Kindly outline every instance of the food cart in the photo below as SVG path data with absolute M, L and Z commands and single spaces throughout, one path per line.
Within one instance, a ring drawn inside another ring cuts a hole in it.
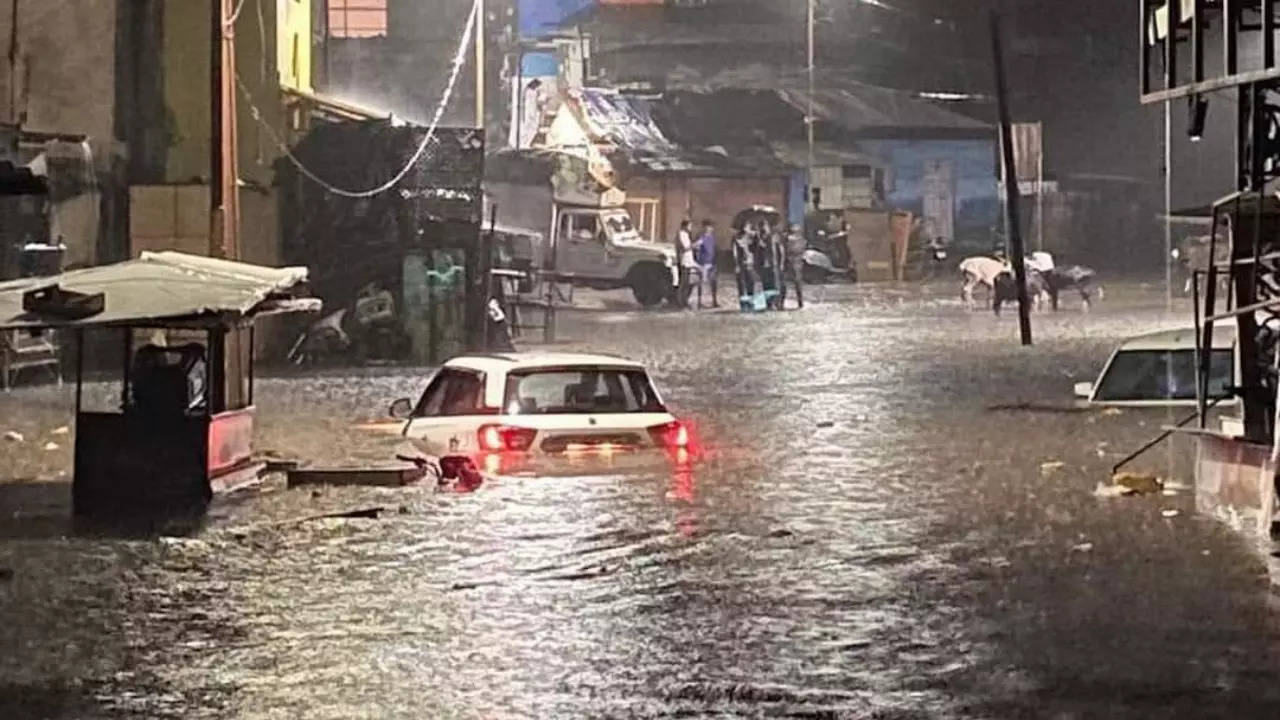
M 76 515 L 113 517 L 203 508 L 214 494 L 256 478 L 262 467 L 250 452 L 254 418 L 253 377 L 253 322 L 256 317 L 278 313 L 319 310 L 320 300 L 301 296 L 307 268 L 273 268 L 171 252 L 144 253 L 138 259 L 50 276 L 0 283 L 0 330 L 43 331 L 51 329 L 76 340 L 75 430 L 73 504 Z M 84 332 L 101 329 L 118 338 L 122 380 L 119 408 L 109 412 L 84 410 Z

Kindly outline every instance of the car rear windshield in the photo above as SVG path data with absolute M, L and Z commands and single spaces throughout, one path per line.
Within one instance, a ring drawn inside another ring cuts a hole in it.
M 639 369 L 592 367 L 574 367 L 535 370 L 512 373 L 507 378 L 503 408 L 506 414 L 515 415 L 563 414 L 589 413 L 594 414 L 661 412 L 665 411 L 646 373 Z
M 1187 400 L 1196 398 L 1195 350 L 1190 349 L 1180 350 L 1142 350 L 1122 351 L 1117 354 L 1101 380 L 1094 401 L 1138 401 Z M 1211 351 L 1208 397 L 1212 399 L 1228 396 L 1232 377 L 1232 351 L 1228 349 Z

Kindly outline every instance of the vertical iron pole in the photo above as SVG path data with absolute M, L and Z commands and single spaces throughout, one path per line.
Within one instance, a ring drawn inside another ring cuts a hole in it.
M 1167 100 L 1163 103 L 1164 117 L 1164 218 L 1163 226 L 1164 236 L 1165 292 L 1166 312 L 1173 312 L 1173 294 L 1172 290 L 1173 276 L 1172 249 L 1173 243 L 1172 214 L 1172 178 L 1171 174 L 1173 157 L 1172 150 L 1172 101 Z
M 1206 415 L 1207 393 L 1207 381 L 1209 374 L 1203 363 L 1204 352 L 1201 317 L 1199 304 L 1200 296 L 1200 271 L 1193 268 L 1191 274 L 1193 298 L 1193 320 L 1197 346 L 1194 363 L 1196 374 L 1197 407 L 1199 428 L 1204 428 L 1207 423 Z
M 1204 45 L 1205 21 L 1205 0 L 1194 0 L 1193 7 L 1193 15 L 1191 19 L 1192 70 L 1193 82 L 1198 83 L 1205 79 Z
M 129 392 L 132 379 L 131 374 L 132 344 L 133 327 L 123 327 L 121 331 L 122 353 L 122 373 L 121 406 L 122 410 L 128 409 L 129 401 Z
M 1030 308 L 1026 280 L 1025 252 L 1022 240 L 1018 207 L 1019 186 L 1014 156 L 1010 115 L 1002 53 L 999 18 L 994 11 L 990 14 L 992 46 L 996 87 L 999 110 L 1002 153 L 1005 170 L 1006 212 L 1017 290 L 1021 344 L 1027 347 L 1033 343 L 1030 321 Z
M 84 330 L 78 327 L 75 332 L 76 344 L 76 358 L 75 356 L 76 368 L 75 410 L 77 425 L 82 409 L 83 359 L 84 351 Z
M 1237 65 L 1236 28 L 1238 24 L 1239 8 L 1239 0 L 1222 0 L 1223 4 L 1222 12 L 1223 16 L 1223 64 L 1226 76 L 1234 75 L 1237 71 Z
M 12 125 L 18 126 L 19 118 L 17 107 L 17 59 L 19 54 L 17 48 L 18 44 L 19 0 L 11 0 L 11 23 L 8 52 L 9 72 L 9 120 Z
M 807 148 L 807 182 L 809 193 L 806 204 L 813 203 L 815 157 L 814 94 L 816 89 L 815 78 L 815 63 L 816 59 L 815 42 L 815 6 L 816 0 L 808 0 L 807 7 L 807 57 L 808 101 L 806 113 Z M 815 203 L 815 212 L 817 208 Z
M 249 338 L 248 343 L 249 347 L 248 360 L 248 392 L 247 405 L 252 406 L 254 403 L 255 379 L 256 332 L 256 327 L 251 321 L 249 327 Z
M 1262 43 L 1261 47 L 1263 67 L 1268 69 L 1275 66 L 1275 42 L 1274 5 L 1273 0 L 1260 0 L 1261 7 Z
M 1139 58 L 1140 92 L 1144 96 L 1150 92 L 1150 59 L 1148 37 L 1148 29 L 1150 21 L 1150 9 L 1149 0 L 1139 0 L 1140 16 Z
M 484 0 L 476 0 L 474 11 L 476 15 L 475 24 L 475 76 L 476 80 L 475 89 L 475 127 L 485 129 L 485 89 L 486 75 L 485 18 L 485 5 Z

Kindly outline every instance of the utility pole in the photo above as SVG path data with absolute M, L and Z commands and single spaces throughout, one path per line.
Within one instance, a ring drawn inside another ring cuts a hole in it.
M 1172 286 L 1173 282 L 1172 249 L 1172 182 L 1171 178 L 1172 160 L 1172 130 L 1171 101 L 1164 101 L 1164 108 L 1164 219 L 1163 226 L 1164 234 L 1164 254 L 1163 261 L 1165 268 L 1165 290 L 1166 312 L 1173 312 L 1173 297 Z
M 991 24 L 991 33 L 997 97 L 998 101 L 1006 197 L 1006 215 L 1008 224 L 1013 266 L 1016 281 L 1021 342 L 1025 347 L 1032 344 L 1029 297 L 1027 292 L 1025 254 L 1021 233 L 1018 203 L 1020 190 L 1014 158 L 1011 123 L 1002 53 L 999 18 L 995 11 L 990 14 Z
M 815 12 L 816 0 L 808 0 L 807 7 L 807 62 L 808 84 L 808 99 L 806 121 L 808 153 L 807 162 L 807 186 L 809 190 L 809 202 L 813 203 L 814 193 L 815 145 L 814 111 L 815 75 Z
M 17 63 L 19 55 L 18 50 L 19 0 L 11 0 L 11 24 L 8 53 L 9 73 L 9 120 L 11 125 L 18 127 L 20 118 L 17 107 L 17 80 L 18 76 Z
M 209 0 L 212 11 L 211 60 L 211 140 L 209 188 L 210 192 L 210 228 L 208 252 L 211 257 L 238 259 L 239 210 L 238 195 L 238 151 L 236 118 L 234 29 L 228 21 L 232 18 L 233 0 Z
M 484 0 L 476 0 L 476 5 L 474 9 L 476 13 L 474 46 L 475 50 L 476 82 L 475 91 L 476 95 L 475 120 L 476 128 L 485 129 L 485 54 L 485 5 Z

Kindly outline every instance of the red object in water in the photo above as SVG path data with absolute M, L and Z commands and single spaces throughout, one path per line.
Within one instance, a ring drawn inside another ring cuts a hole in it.
M 481 450 L 489 452 L 509 451 L 525 451 L 530 449 L 537 433 L 535 429 L 492 424 L 488 424 L 480 427 L 478 431 L 478 443 Z
M 453 482 L 451 489 L 455 492 L 467 493 L 476 490 L 483 482 L 483 477 L 470 457 L 459 455 L 449 455 L 440 458 L 441 482 L 452 480 Z
M 667 448 L 685 448 L 689 446 L 690 440 L 688 428 L 678 420 L 650 427 L 648 430 L 655 444 Z

